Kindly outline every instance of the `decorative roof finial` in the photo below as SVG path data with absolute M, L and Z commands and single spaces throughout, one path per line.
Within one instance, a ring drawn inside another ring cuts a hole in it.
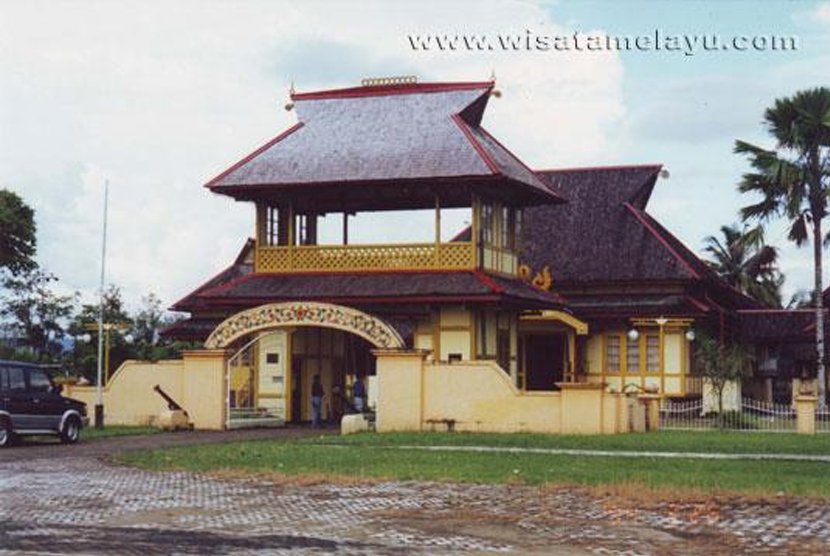
M 382 77 L 378 78 L 364 78 L 361 82 L 361 86 L 366 87 L 373 87 L 395 85 L 407 85 L 416 84 L 418 81 L 417 76 L 411 75 L 405 76 Z
M 491 71 L 490 80 L 491 81 L 495 82 L 496 80 L 496 75 L 494 67 Z
M 286 111 L 291 111 L 294 107 L 293 96 L 295 93 L 294 81 L 292 79 L 289 91 L 289 100 L 285 105 L 284 107 Z

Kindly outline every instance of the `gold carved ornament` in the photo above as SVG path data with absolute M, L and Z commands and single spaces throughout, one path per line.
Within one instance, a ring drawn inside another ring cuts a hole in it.
M 534 275 L 532 275 L 532 269 L 526 264 L 519 265 L 519 276 L 524 280 L 538 289 L 545 291 L 550 291 L 552 286 L 552 277 L 548 266 L 546 265 L 538 272 Z

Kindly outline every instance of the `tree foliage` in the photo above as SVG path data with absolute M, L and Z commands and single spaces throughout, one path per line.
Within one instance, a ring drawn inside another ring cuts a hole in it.
M 751 229 L 735 225 L 721 227 L 721 238 L 710 236 L 705 239 L 705 251 L 710 257 L 707 263 L 720 277 L 742 293 L 772 307 L 782 307 L 781 290 L 784 279 L 777 266 L 778 254 L 777 249 L 764 243 L 763 230 L 759 227 Z
M 72 313 L 75 302 L 75 295 L 60 295 L 54 292 L 52 287 L 57 280 L 55 276 L 36 268 L 6 277 L 3 281 L 3 289 L 0 295 L 0 315 L 2 319 L 5 337 L 11 340 L 15 347 L 28 348 L 36 359 L 48 359 L 57 356 L 62 350 L 62 341 L 65 335 L 64 322 Z
M 36 251 L 36 227 L 33 209 L 26 204 L 18 194 L 6 189 L 0 189 L 0 270 L 6 270 L 14 274 L 32 270 L 37 266 L 33 258 Z
M 820 87 L 797 92 L 793 96 L 778 99 L 765 113 L 764 120 L 767 130 L 776 142 L 776 147 L 768 149 L 743 141 L 736 141 L 735 152 L 749 159 L 751 171 L 743 175 L 738 187 L 740 192 L 758 195 L 760 200 L 743 208 L 741 213 L 744 220 L 765 222 L 773 218 L 783 217 L 789 221 L 789 238 L 799 246 L 811 241 L 813 246 L 814 270 L 814 297 L 816 313 L 816 347 L 820 397 L 820 403 L 825 404 L 826 392 L 823 302 L 821 294 L 823 287 L 823 257 L 822 246 L 830 237 L 823 237 L 822 223 L 827 214 L 828 196 L 830 192 L 830 88 Z
M 727 384 L 734 381 L 740 381 L 751 376 L 752 370 L 751 366 L 753 359 L 749 351 L 740 344 L 722 345 L 716 340 L 705 334 L 700 334 L 697 339 L 697 345 L 695 353 L 698 373 L 708 380 L 717 395 L 719 414 L 723 414 L 723 393 Z

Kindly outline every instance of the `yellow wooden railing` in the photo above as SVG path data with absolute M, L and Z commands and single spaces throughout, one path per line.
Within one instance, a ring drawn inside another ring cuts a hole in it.
M 472 269 L 475 265 L 474 249 L 472 242 L 454 242 L 452 243 L 434 243 L 387 245 L 344 245 L 277 247 L 258 247 L 256 255 L 256 271 L 285 273 L 298 272 L 317 272 L 377 270 L 431 270 Z

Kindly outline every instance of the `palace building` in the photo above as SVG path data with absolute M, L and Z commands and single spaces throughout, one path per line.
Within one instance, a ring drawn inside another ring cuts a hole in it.
M 266 425 L 310 420 L 312 380 L 319 375 L 326 395 L 325 416 L 334 421 L 347 410 L 351 385 L 365 376 L 380 430 L 445 427 L 463 430 L 520 430 L 603 433 L 631 431 L 630 392 L 650 392 L 657 398 L 703 396 L 703 381 L 695 372 L 693 343 L 697 332 L 748 339 L 763 347 L 767 362 L 782 350 L 798 354 L 787 360 L 794 366 L 805 351 L 780 347 L 780 338 L 764 338 L 764 332 L 784 321 L 795 327 L 792 345 L 809 341 L 804 314 L 770 311 L 729 287 L 646 210 L 649 198 L 664 172 L 660 165 L 532 170 L 480 125 L 495 90 L 494 82 L 424 83 L 400 79 L 367 81 L 361 87 L 292 94 L 290 105 L 298 122 L 208 182 L 207 191 L 239 201 L 238 210 L 250 210 L 254 238 L 240 238 L 241 250 L 229 266 L 177 302 L 171 309 L 190 314 L 164 332 L 169 338 L 203 342 L 204 349 L 186 353 L 183 360 L 150 365 L 128 361 L 107 386 L 109 420 L 136 422 L 160 408 L 160 400 L 144 401 L 130 394 L 150 380 L 158 383 L 191 414 L 197 427 L 214 428 Z M 363 214 L 397 211 L 402 224 L 416 211 L 429 211 L 430 221 L 421 242 L 356 241 L 352 226 Z M 776 374 L 760 374 L 752 389 L 770 398 Z M 467 224 L 447 234 L 441 216 L 460 211 Z

